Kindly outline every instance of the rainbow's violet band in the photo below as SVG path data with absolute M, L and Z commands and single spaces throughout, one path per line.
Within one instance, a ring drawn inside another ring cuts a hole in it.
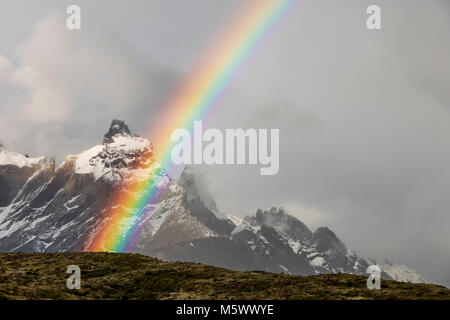
M 230 21 L 224 33 L 217 37 L 218 42 L 213 45 L 191 74 L 189 74 L 164 107 L 164 113 L 159 116 L 149 135 L 152 139 L 153 144 L 159 147 L 154 153 L 155 160 L 161 164 L 163 168 L 168 169 L 171 164 L 171 151 L 174 143 L 170 140 L 172 131 L 178 128 L 185 128 L 192 132 L 193 121 L 203 119 L 213 109 L 215 103 L 231 82 L 240 67 L 279 20 L 297 0 L 253 0 L 245 10 L 240 11 L 239 16 Z M 147 205 L 155 200 L 160 192 L 151 177 L 141 182 L 137 182 L 124 191 L 113 195 L 114 205 L 108 213 L 103 227 L 90 236 L 91 240 L 85 251 L 92 251 L 133 252 L 141 232 L 141 226 L 152 210 L 145 209 Z M 134 217 L 131 227 L 124 222 Z

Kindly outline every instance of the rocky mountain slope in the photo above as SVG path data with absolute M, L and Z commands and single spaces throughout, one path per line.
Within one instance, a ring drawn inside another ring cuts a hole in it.
M 0 184 L 1 188 L 0 197 L 0 207 L 5 206 L 10 203 L 21 188 L 28 179 L 46 160 L 44 157 L 40 158 L 29 158 L 28 156 L 8 151 L 0 143 Z
M 221 214 L 212 198 L 201 191 L 190 168 L 185 168 L 177 184 L 152 158 L 153 147 L 148 140 L 131 134 L 127 125 L 122 121 L 114 120 L 104 138 L 102 143 L 77 155 L 68 156 L 58 167 L 52 159 L 48 161 L 44 158 L 31 159 L 0 147 L 0 252 L 42 252 L 83 251 L 91 242 L 93 237 L 109 220 L 105 218 L 109 210 L 117 204 L 112 196 L 118 190 L 123 189 L 141 179 L 152 176 L 152 182 L 158 184 L 160 196 L 145 207 L 149 217 L 141 222 L 142 231 L 135 252 L 157 257 L 170 261 L 178 260 L 200 262 L 236 270 L 254 270 L 301 275 L 332 273 L 365 274 L 367 267 L 375 262 L 349 250 L 332 231 L 325 227 L 318 228 L 314 233 L 303 223 L 280 208 L 259 209 L 254 216 L 240 218 Z M 383 278 L 414 282 L 424 282 L 414 270 L 393 263 L 382 262 Z M 133 219 L 125 223 L 132 227 Z

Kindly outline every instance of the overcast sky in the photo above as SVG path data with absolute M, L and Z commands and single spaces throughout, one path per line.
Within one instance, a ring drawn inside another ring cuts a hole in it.
M 259 176 L 259 166 L 203 167 L 196 168 L 221 209 L 234 215 L 253 214 L 260 206 L 281 205 L 312 228 L 327 224 L 351 248 L 370 256 L 388 258 L 414 268 L 429 281 L 450 285 L 450 90 L 450 2 L 446 0 L 421 1 L 379 0 L 304 0 L 287 15 L 241 69 L 205 126 L 220 128 L 280 128 L 280 172 L 274 176 Z M 122 1 L 0 0 L 0 139 L 10 150 L 38 155 L 56 155 L 59 162 L 68 154 L 76 154 L 100 142 L 113 117 L 125 120 L 136 133 L 145 133 L 173 88 L 185 73 L 198 63 L 204 49 L 215 41 L 219 30 L 228 25 L 242 5 L 240 0 L 140 1 Z M 82 11 L 82 31 L 68 31 L 65 27 L 66 9 L 69 4 L 79 4 Z M 377 3 L 382 9 L 382 31 L 369 31 L 366 27 L 366 7 Z

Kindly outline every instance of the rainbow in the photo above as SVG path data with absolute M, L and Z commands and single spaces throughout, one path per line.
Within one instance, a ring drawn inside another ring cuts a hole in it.
M 171 164 L 170 159 L 173 143 L 170 139 L 172 132 L 178 128 L 185 128 L 191 131 L 194 121 L 205 118 L 213 109 L 220 97 L 231 83 L 238 70 L 281 18 L 297 0 L 253 0 L 228 24 L 226 29 L 218 38 L 218 43 L 214 43 L 207 51 L 200 63 L 188 74 L 163 108 L 164 112 L 159 117 L 149 132 L 153 145 L 159 146 L 152 155 L 167 171 Z M 135 183 L 126 190 L 112 196 L 114 206 L 108 212 L 103 226 L 90 235 L 90 242 L 84 251 L 96 251 L 129 252 L 134 249 L 140 234 L 140 224 L 152 210 L 144 210 L 147 205 L 158 197 L 160 193 L 154 181 L 150 177 L 144 181 Z M 129 221 L 130 217 L 135 219 L 132 226 L 127 225 L 124 221 Z M 135 194 L 141 195 L 136 198 Z

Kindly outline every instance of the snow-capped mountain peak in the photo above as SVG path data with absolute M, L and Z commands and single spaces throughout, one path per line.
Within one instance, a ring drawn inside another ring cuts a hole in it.
M 131 135 L 128 127 L 123 121 L 117 120 L 113 120 L 109 130 L 104 137 L 103 143 L 81 153 L 77 156 L 75 168 L 76 173 L 81 174 L 93 174 L 96 179 L 101 178 L 116 181 L 136 175 L 144 175 L 159 168 L 152 158 L 152 149 L 150 141 L 144 138 L 135 135 Z

